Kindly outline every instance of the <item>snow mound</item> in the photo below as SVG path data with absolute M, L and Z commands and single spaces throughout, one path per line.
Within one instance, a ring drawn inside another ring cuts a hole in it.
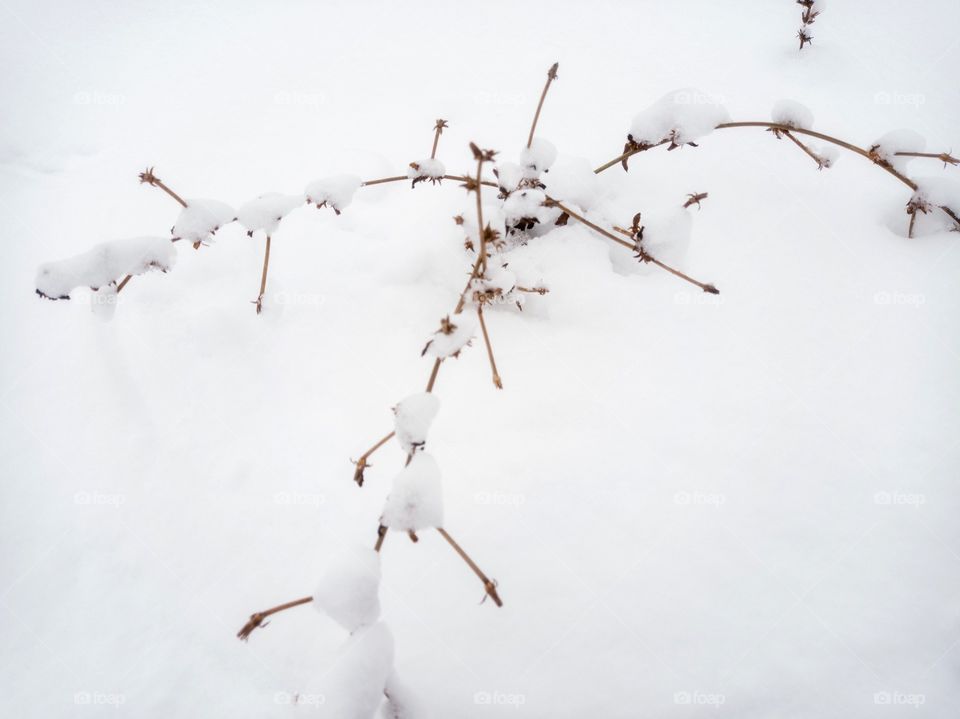
M 475 335 L 477 322 L 473 315 L 461 313 L 444 319 L 441 323 L 441 327 L 427 343 L 423 350 L 422 354 L 438 358 L 455 357 L 466 346 Z
M 180 212 L 171 232 L 175 238 L 184 240 L 194 244 L 199 243 L 208 244 L 213 240 L 212 236 L 220 227 L 235 220 L 236 214 L 234 208 L 220 201 L 207 199 L 187 199 L 187 205 Z
M 319 208 L 326 206 L 330 207 L 339 215 L 352 201 L 354 194 L 363 184 L 361 178 L 355 175 L 343 174 L 315 180 L 306 186 L 305 195 L 308 203 L 314 204 Z
M 381 519 L 383 525 L 395 530 L 414 531 L 424 528 L 441 527 L 443 523 L 443 503 L 440 470 L 432 456 L 425 452 L 418 452 L 394 480 L 391 490 L 384 507 Z
M 439 400 L 433 393 L 421 392 L 407 397 L 399 402 L 394 409 L 395 419 L 395 433 L 404 450 L 409 454 L 421 448 L 425 445 L 429 429 L 439 409 Z
M 591 165 L 587 160 L 580 158 L 566 158 L 561 161 L 551 170 L 547 190 L 550 196 L 567 204 L 573 204 L 584 210 L 589 210 L 595 206 L 600 196 L 600 177 L 595 174 Z
M 634 142 L 644 145 L 654 145 L 666 141 L 671 142 L 671 148 L 693 142 L 711 133 L 717 125 L 729 121 L 729 115 L 725 107 L 712 96 L 694 89 L 682 89 L 667 94 L 635 117 L 630 128 L 630 137 Z
M 536 189 L 522 189 L 512 193 L 503 203 L 503 211 L 506 217 L 507 224 L 512 226 L 518 221 L 524 219 L 535 219 L 541 222 L 546 214 L 544 204 L 546 197 L 545 193 Z
M 799 102 L 789 99 L 781 99 L 774 104 L 771 111 L 771 122 L 781 125 L 796 129 L 812 129 L 814 122 L 814 116 L 811 110 L 806 106 Z
M 520 165 L 526 178 L 537 178 L 543 173 L 547 172 L 556 160 L 557 156 L 557 149 L 551 142 L 535 136 L 529 148 L 524 148 L 520 154 Z
M 314 594 L 314 607 L 327 615 L 346 630 L 352 632 L 362 626 L 374 624 L 380 616 L 379 587 L 381 574 L 379 553 L 367 547 L 357 547 L 351 552 L 345 552 L 324 573 Z
M 176 259 L 176 250 L 170 239 L 162 237 L 139 237 L 100 243 L 87 252 L 66 259 L 42 264 L 38 269 L 35 280 L 37 293 L 49 299 L 69 299 L 70 292 L 79 287 L 89 287 L 95 290 L 121 279 L 128 275 L 141 275 L 155 268 L 165 273 L 171 269 Z
M 242 205 L 237 212 L 237 218 L 249 234 L 261 230 L 268 235 L 274 234 L 278 228 L 280 221 L 294 209 L 303 203 L 303 199 L 299 196 L 267 193 Z
M 503 162 L 496 165 L 494 169 L 494 174 L 497 178 L 499 188 L 503 194 L 507 195 L 516 190 L 524 178 L 524 169 L 519 165 L 512 162 Z
M 323 702 L 320 707 L 320 715 L 334 719 L 371 719 L 384 700 L 384 689 L 393 673 L 394 651 L 394 642 L 391 632 L 382 621 L 371 626 L 362 628 L 353 633 L 337 654 L 332 667 L 324 680 Z
M 960 181 L 944 177 L 937 176 L 914 178 L 918 188 L 911 199 L 922 201 L 935 206 L 945 206 L 956 212 L 960 212 Z

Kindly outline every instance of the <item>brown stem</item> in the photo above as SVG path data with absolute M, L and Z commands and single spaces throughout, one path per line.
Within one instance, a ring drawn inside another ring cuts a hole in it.
M 392 182 L 405 181 L 410 179 L 405 175 L 403 176 L 395 176 L 380 178 L 362 182 L 362 187 L 370 186 Z
M 945 164 L 956 165 L 960 164 L 960 159 L 954 158 L 948 153 L 935 153 L 913 152 L 902 151 L 893 153 L 897 156 L 915 157 L 924 158 L 932 158 L 940 160 Z
M 428 381 L 425 391 L 429 393 L 433 391 L 442 361 L 439 357 L 435 359 Z
M 499 608 L 504 605 L 497 592 L 497 585 L 487 577 L 471 558 L 449 534 L 445 529 L 437 527 L 437 530 L 467 564 L 481 581 L 487 594 Z
M 806 154 L 817 163 L 819 169 L 822 169 L 826 164 L 825 160 L 815 153 L 806 145 L 799 140 L 789 131 L 783 131 L 781 134 L 785 136 L 794 143 Z
M 502 382 L 497 369 L 495 360 L 484 318 L 482 306 L 477 306 L 478 317 L 487 351 L 492 373 L 492 380 L 497 389 L 503 389 Z
M 547 79 L 541 94 L 530 130 L 526 147 L 529 149 L 531 147 L 536 128 L 547 93 L 552 83 L 557 77 L 558 63 L 554 63 L 548 71 L 547 75 Z
M 636 154 L 668 143 L 668 140 L 664 140 L 654 145 L 642 145 L 627 151 L 600 166 L 593 171 L 596 175 L 612 167 L 622 163 L 626 159 Z
M 645 262 L 650 262 L 678 277 L 700 288 L 705 292 L 712 294 L 719 294 L 719 290 L 712 284 L 700 282 L 656 259 L 640 249 L 636 243 L 624 240 L 585 218 L 559 202 L 548 197 L 547 204 L 558 208 L 573 218 L 616 243 L 639 253 L 639 259 Z
M 382 524 L 378 526 L 377 535 L 377 539 L 374 548 L 376 552 L 380 552 L 384 541 L 388 531 L 387 527 Z
M 483 164 L 483 160 L 481 157 L 478 162 L 476 181 L 476 192 L 477 216 L 480 245 L 481 268 L 484 274 L 486 271 L 487 263 L 486 234 L 483 224 L 481 185 L 481 177 Z
M 259 295 L 255 302 L 257 314 L 260 314 L 262 310 L 262 303 L 266 287 L 271 246 L 271 236 L 267 234 L 266 241 L 264 259 Z
M 238 639 L 246 641 L 252 632 L 257 628 L 263 626 L 267 626 L 262 624 L 266 618 L 276 613 L 298 606 L 312 602 L 314 597 L 309 596 L 300 599 L 285 603 L 264 611 L 255 613 L 251 615 L 248 621 L 237 634 Z
M 119 293 L 127 284 L 132 278 L 132 275 L 128 274 L 117 286 L 117 293 Z
M 139 175 L 140 182 L 148 184 L 152 186 L 158 187 L 171 197 L 183 207 L 187 207 L 187 203 L 183 199 L 160 180 L 153 172 L 154 168 L 150 167 Z
M 444 119 L 437 119 L 435 126 L 435 133 L 430 158 L 435 159 L 440 136 L 444 128 L 449 127 Z
M 359 486 L 363 487 L 364 477 L 364 470 L 370 466 L 367 461 L 370 456 L 378 449 L 394 437 L 395 433 L 392 431 L 378 441 L 369 449 L 354 463 L 356 468 L 354 476 L 354 480 Z

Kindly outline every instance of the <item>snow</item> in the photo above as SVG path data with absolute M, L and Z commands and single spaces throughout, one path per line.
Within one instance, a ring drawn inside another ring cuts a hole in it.
M 380 616 L 379 588 L 381 572 L 380 565 L 380 555 L 372 549 L 364 547 L 355 547 L 350 551 L 342 551 L 323 575 L 313 595 L 315 608 L 328 616 L 349 632 L 355 632 L 359 627 L 373 624 Z
M 524 169 L 516 163 L 504 161 L 499 163 L 495 166 L 494 173 L 497 178 L 499 187 L 504 194 L 508 194 L 516 190 L 524 178 Z
M 399 402 L 394 409 L 394 421 L 396 436 L 405 452 L 412 453 L 425 445 L 429 429 L 439 409 L 439 401 L 435 394 L 424 392 L 409 396 Z
M 871 152 L 875 153 L 878 158 L 888 163 L 900 172 L 906 172 L 907 166 L 913 158 L 908 156 L 897 156 L 896 152 L 923 152 L 926 148 L 926 139 L 914 130 L 905 128 L 887 132 L 868 146 Z
M 938 206 L 947 206 L 956 212 L 960 212 L 960 181 L 953 178 L 941 176 L 920 176 L 913 178 L 918 187 L 914 197 Z
M 372 719 L 384 700 L 384 690 L 393 673 L 394 649 L 393 636 L 383 621 L 361 629 L 354 633 L 340 650 L 334 663 L 324 678 L 323 702 L 319 707 L 321 716 L 333 719 Z
M 573 205 L 583 210 L 590 210 L 596 206 L 602 195 L 601 177 L 593 172 L 592 165 L 584 158 L 561 158 L 551 170 L 546 181 L 546 191 L 551 197 L 568 205 Z
M 308 184 L 305 190 L 305 196 L 308 203 L 315 204 L 318 208 L 328 206 L 332 208 L 339 215 L 352 201 L 354 195 L 363 183 L 359 176 L 347 174 L 342 174 L 316 180 Z
M 427 158 L 411 163 L 407 169 L 407 177 L 413 180 L 438 180 L 443 178 L 446 173 L 446 168 L 442 162 L 433 158 Z
M 412 531 L 443 526 L 443 503 L 440 470 L 434 458 L 426 452 L 415 453 L 410 462 L 394 479 L 381 516 L 381 523 L 393 530 Z
M 517 161 L 550 63 L 561 61 L 536 131 L 557 143 L 558 159 L 542 178 L 550 195 L 564 161 L 584 156 L 594 168 L 620 155 L 632 115 L 675 86 L 694 84 L 724 100 L 735 121 L 765 121 L 777 97 L 800 98 L 816 112 L 816 128 L 865 148 L 891 128 L 909 127 L 926 137 L 929 151 L 960 153 L 955 1 L 834 3 L 814 27 L 815 47 L 797 52 L 798 6 L 791 2 L 595 3 L 588 7 L 535 4 L 352 3 L 190 6 L 134 0 L 93 11 L 88 3 L 14 3 L 4 22 L 0 186 L 7 238 L 0 270 L 0 478 L 3 715 L 20 719 L 297 718 L 332 708 L 344 628 L 307 605 L 275 614 L 243 644 L 234 637 L 251 613 L 312 594 L 328 560 L 356 545 L 372 548 L 390 484 L 407 459 L 398 441 L 388 441 L 372 455 L 362 489 L 351 480 L 354 460 L 393 429 L 391 404 L 426 385 L 435 359 L 419 353 L 442 319 L 477 322 L 474 306 L 452 315 L 474 259 L 453 216 L 475 217 L 474 198 L 453 182 L 410 188 L 406 163 L 429 152 L 434 118 L 450 117 L 438 154 L 454 175 L 474 169 L 469 140 Z M 485 602 L 479 581 L 438 532 L 388 532 L 381 554 L 381 617 L 397 640 L 394 668 L 431 718 L 652 717 L 663 719 L 950 719 L 960 704 L 958 531 L 960 234 L 945 231 L 940 210 L 917 218 L 924 231 L 906 239 L 908 187 L 855 152 L 823 173 L 795 146 L 756 127 L 718 130 L 697 149 L 646 151 L 597 175 L 599 195 L 587 218 L 625 228 L 639 210 L 652 241 L 691 192 L 707 192 L 678 270 L 722 290 L 708 295 L 574 222 L 524 233 L 491 263 L 550 293 L 483 310 L 505 390 L 494 390 L 483 340 L 442 365 L 435 388 L 443 403 L 427 447 L 443 470 L 444 526 L 502 591 L 504 608 Z M 209 249 L 178 242 L 175 272 L 135 277 L 119 294 L 114 322 L 92 315 L 84 285 L 66 302 L 46 302 L 32 293 L 36 266 L 115 238 L 169 235 L 181 207 L 159 189 L 136 183 L 136 172 L 151 163 L 179 196 L 219 198 L 235 206 L 270 189 L 296 194 L 308 180 L 342 173 L 404 180 L 361 188 L 345 212 L 293 211 L 282 223 L 283 251 L 271 262 L 268 292 L 284 299 L 281 314 L 256 316 L 251 306 L 262 272 L 263 243 L 246 241 L 237 222 L 221 228 Z M 919 157 L 907 166 L 919 179 L 959 179 L 960 168 Z M 122 103 L 73 103 L 77 92 L 110 93 Z M 451 49 L 438 63 L 423 51 L 423 36 Z
M 432 335 L 423 349 L 423 354 L 438 358 L 455 357 L 467 346 L 475 335 L 477 327 L 477 321 L 472 313 L 461 313 L 446 318 L 441 323 L 441 328 Z
M 512 225 L 517 221 L 523 219 L 536 219 L 540 222 L 546 215 L 549 209 L 544 207 L 546 195 L 543 191 L 532 189 L 521 189 L 512 193 L 503 203 L 503 211 L 508 225 Z
M 771 119 L 773 123 L 787 126 L 796 129 L 812 129 L 814 124 L 814 116 L 812 111 L 806 106 L 794 100 L 786 99 L 781 99 L 774 104 L 771 113 Z
M 535 136 L 529 148 L 523 148 L 520 154 L 519 163 L 526 178 L 539 178 L 543 173 L 547 172 L 556 160 L 558 152 L 555 146 L 549 141 Z
M 262 231 L 269 236 L 273 235 L 279 227 L 279 223 L 294 209 L 303 204 L 303 199 L 299 196 L 267 193 L 243 204 L 237 212 L 237 218 L 242 226 L 250 233 Z
M 63 260 L 44 263 L 37 269 L 35 283 L 37 293 L 49 299 L 69 299 L 71 291 L 79 287 L 99 288 L 123 279 L 127 275 L 140 275 L 154 269 L 166 272 L 171 269 L 176 259 L 176 250 L 170 239 L 161 237 L 139 237 L 129 239 L 109 241 L 97 245 L 88 251 Z
M 668 140 L 673 146 L 679 146 L 696 141 L 712 132 L 717 125 L 729 121 L 730 117 L 724 106 L 714 97 L 704 92 L 691 88 L 686 88 L 669 93 L 634 117 L 630 130 L 630 136 L 634 142 L 643 145 L 654 145 Z
M 186 199 L 187 205 L 180 212 L 172 230 L 173 237 L 192 243 L 210 244 L 213 240 L 213 235 L 220 227 L 231 222 L 236 219 L 236 211 L 230 206 L 220 201 L 207 199 Z

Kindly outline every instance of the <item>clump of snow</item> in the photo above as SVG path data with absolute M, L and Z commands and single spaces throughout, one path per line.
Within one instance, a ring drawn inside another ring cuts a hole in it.
M 898 129 L 886 133 L 870 145 L 869 151 L 878 159 L 887 163 L 900 172 L 904 172 L 908 163 L 914 158 L 907 156 L 897 156 L 896 152 L 923 152 L 926 147 L 926 140 L 921 134 L 909 129 Z
M 520 165 L 510 162 L 500 162 L 494 169 L 494 173 L 497 178 L 499 188 L 504 195 L 508 194 L 517 189 L 524 178 L 524 170 Z
M 172 268 L 176 258 L 176 250 L 170 239 L 162 237 L 138 237 L 101 243 L 84 253 L 63 260 L 46 263 L 39 267 L 35 280 L 37 294 L 50 299 L 69 299 L 70 292 L 78 287 L 88 287 L 95 289 L 114 283 L 128 275 L 141 275 L 155 268 L 165 273 Z
M 567 204 L 573 204 L 584 210 L 589 210 L 596 204 L 600 195 L 600 179 L 587 160 L 580 158 L 570 158 L 559 161 L 552 169 L 547 184 L 547 191 L 550 196 Z
M 651 254 L 656 259 L 672 265 L 682 263 L 688 251 L 692 236 L 692 227 L 693 223 L 691 211 L 681 206 L 644 213 L 641 223 L 644 227 L 642 245 L 643 249 Z
M 388 678 L 384 690 L 386 699 L 381 709 L 381 719 L 413 719 L 424 716 L 424 710 L 420 703 L 408 687 L 402 682 L 394 671 Z
M 414 185 L 419 181 L 426 181 L 437 182 L 443 178 L 446 173 L 445 165 L 440 161 L 434 158 L 427 158 L 410 163 L 407 172 L 407 177 L 413 180 Z
M 351 552 L 344 552 L 324 573 L 314 594 L 314 607 L 327 615 L 349 632 L 353 632 L 360 627 L 373 624 L 380 617 L 379 588 L 381 574 L 379 553 L 367 547 L 357 547 Z
M 339 215 L 351 202 L 355 193 L 363 184 L 361 178 L 355 175 L 343 174 L 315 180 L 306 186 L 305 195 L 308 203 L 315 204 L 318 208 L 326 206 L 330 207 Z
M 517 283 L 516 275 L 504 266 L 496 266 L 489 268 L 485 276 L 477 278 L 472 284 L 471 295 L 474 300 L 481 304 L 492 304 L 505 303 L 514 301 L 514 293 Z
M 294 209 L 302 204 L 303 200 L 300 196 L 267 193 L 243 204 L 237 212 L 237 218 L 251 236 L 253 232 L 261 230 L 268 236 L 275 233 L 281 220 Z
M 110 284 L 101 287 L 93 291 L 90 298 L 91 308 L 94 315 L 105 321 L 109 321 L 114 315 L 119 299 L 119 293 L 115 284 Z
M 435 332 L 422 351 L 422 355 L 429 355 L 437 358 L 456 357 L 463 348 L 468 345 L 475 334 L 477 322 L 473 314 L 461 313 L 442 319 L 440 329 Z
M 729 121 L 729 115 L 726 109 L 716 98 L 695 89 L 682 89 L 669 93 L 635 117 L 630 128 L 630 137 L 634 142 L 644 145 L 654 145 L 666 141 L 671 142 L 671 148 L 693 142 L 713 131 L 717 125 Z
M 831 144 L 824 144 L 816 153 L 822 162 L 822 167 L 827 168 L 832 167 L 836 162 L 840 155 L 840 153 L 837 147 Z
M 525 178 L 536 178 L 550 169 L 557 157 L 556 147 L 550 142 L 536 136 L 529 147 L 522 150 L 520 156 L 520 164 Z
M 421 392 L 407 397 L 399 402 L 394 409 L 394 415 L 395 433 L 404 450 L 409 454 L 421 448 L 425 445 L 429 429 L 439 409 L 439 400 L 433 393 Z
M 520 220 L 533 220 L 542 221 L 547 214 L 544 204 L 546 197 L 545 193 L 538 189 L 526 188 L 512 193 L 503 203 L 503 210 L 508 225 L 513 226 Z
M 439 467 L 431 455 L 425 452 L 418 452 L 394 480 L 391 490 L 384 507 L 381 519 L 383 525 L 395 530 L 410 531 L 433 527 L 441 527 L 443 523 L 443 506 L 441 480 Z
M 208 244 L 213 240 L 212 236 L 220 227 L 235 220 L 236 214 L 234 208 L 220 201 L 207 199 L 189 199 L 186 206 L 180 212 L 172 230 L 174 238 L 184 240 L 194 244 Z
M 814 122 L 814 116 L 811 110 L 801 103 L 790 99 L 781 99 L 774 103 L 771 113 L 772 122 L 781 125 L 796 129 L 812 129 Z
M 955 212 L 960 212 L 960 181 L 944 177 L 935 176 L 914 178 L 918 188 L 914 194 L 912 200 L 922 201 L 931 205 L 948 207 Z
M 321 715 L 333 719 L 371 719 L 384 700 L 384 690 L 393 674 L 394 652 L 393 636 L 384 622 L 378 622 L 372 626 L 361 628 L 353 633 L 337 654 L 332 667 L 324 680 L 323 703 L 320 707 Z

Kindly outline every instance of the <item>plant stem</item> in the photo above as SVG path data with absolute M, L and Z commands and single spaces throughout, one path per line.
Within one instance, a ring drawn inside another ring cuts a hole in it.
M 312 602 L 314 597 L 309 596 L 300 599 L 291 601 L 261 612 L 254 613 L 241 630 L 237 633 L 237 637 L 243 641 L 246 641 L 252 632 L 257 628 L 261 626 L 263 621 L 268 617 L 276 613 L 298 606 Z
M 392 431 L 382 438 L 363 454 L 355 463 L 354 481 L 362 488 L 364 479 L 364 470 L 369 466 L 367 460 L 373 453 L 387 442 L 394 437 L 395 433 Z
M 433 391 L 437 378 L 442 361 L 442 358 L 436 358 L 430 374 L 425 392 L 429 393 Z
M 479 578 L 483 584 L 486 592 L 498 607 L 502 607 L 503 603 L 498 594 L 496 584 L 488 578 L 470 557 L 451 536 L 447 533 L 445 529 L 438 527 L 437 530 Z
M 362 182 L 361 187 L 371 186 L 386 183 L 402 181 L 406 181 L 410 179 L 405 175 L 403 176 L 395 176 L 380 178 Z
M 374 548 L 376 552 L 380 552 L 384 541 L 388 531 L 387 527 L 382 524 L 378 526 L 377 535 L 377 539 Z
M 440 136 L 444 128 L 447 127 L 446 121 L 442 119 L 437 119 L 435 126 L 435 133 L 430 158 L 435 159 Z
M 629 242 L 620 238 L 585 218 L 559 202 L 548 197 L 548 204 L 557 208 L 566 213 L 571 217 L 618 244 L 640 253 L 640 258 L 645 262 L 650 262 L 678 277 L 700 288 L 705 292 L 712 294 L 719 294 L 719 290 L 712 284 L 700 282 L 658 260 L 640 249 L 635 242 Z
M 487 351 L 492 373 L 492 380 L 497 389 L 503 389 L 502 382 L 498 372 L 483 313 L 482 306 L 477 306 L 478 317 Z
M 132 278 L 132 275 L 128 274 L 117 286 L 117 293 L 119 293 L 127 284 Z
M 530 130 L 526 147 L 529 149 L 531 147 L 537 125 L 546 96 L 552 83 L 557 77 L 558 63 L 554 63 L 548 71 L 547 78 L 540 97 Z
M 785 131 L 781 133 L 794 143 L 806 154 L 817 163 L 818 168 L 822 169 L 824 166 L 824 160 L 810 149 L 810 148 L 799 140 L 789 131 Z
M 271 236 L 267 234 L 266 241 L 264 259 L 259 296 L 255 302 L 257 314 L 260 314 L 262 310 L 262 302 L 265 292 L 267 280 L 269 262 L 271 247 Z
M 482 274 L 486 272 L 487 264 L 486 235 L 483 225 L 482 200 L 481 189 L 481 178 L 483 163 L 482 157 L 478 162 L 476 181 L 477 182 L 476 193 L 477 215 L 478 229 L 480 245 L 480 253 Z

